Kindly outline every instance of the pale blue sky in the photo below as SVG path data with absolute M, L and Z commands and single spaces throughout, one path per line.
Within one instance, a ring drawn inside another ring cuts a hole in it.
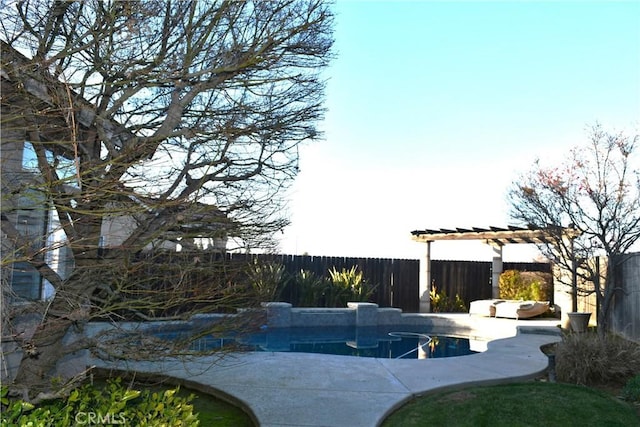
M 510 224 L 505 196 L 510 183 L 538 157 L 560 160 L 569 148 L 585 140 L 587 126 L 599 121 L 608 130 L 637 130 L 640 120 L 640 1 L 612 2 L 571 1 L 471 2 L 373 2 L 337 0 L 335 33 L 337 57 L 328 71 L 327 114 L 323 125 L 325 140 L 301 148 L 301 171 L 292 190 L 290 208 L 292 225 L 285 230 L 281 242 L 281 252 L 320 255 L 419 258 L 425 246 L 411 241 L 409 232 L 416 229 L 499 226 Z M 437 242 L 432 247 L 434 258 L 490 260 L 492 249 L 479 243 Z M 505 259 L 530 261 L 536 251 L 515 245 L 504 248 Z

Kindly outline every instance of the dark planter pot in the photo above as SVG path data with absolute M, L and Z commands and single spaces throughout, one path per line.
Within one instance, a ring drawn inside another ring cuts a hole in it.
M 567 314 L 569 318 L 571 329 L 575 332 L 580 333 L 588 331 L 588 326 L 591 315 L 591 312 L 569 312 Z

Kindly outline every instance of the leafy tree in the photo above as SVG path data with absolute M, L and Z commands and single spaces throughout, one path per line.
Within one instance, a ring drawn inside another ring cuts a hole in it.
M 297 172 L 297 148 L 300 143 L 320 137 L 316 125 L 323 115 L 324 81 L 321 74 L 332 54 L 332 15 L 328 6 L 319 0 L 230 1 L 68 1 L 26 0 L 3 6 L 0 12 L 2 60 L 2 193 L 3 271 L 19 262 L 38 272 L 56 290 L 52 300 L 28 305 L 24 310 L 38 313 L 37 327 L 30 338 L 20 337 L 24 353 L 14 385 L 34 402 L 51 390 L 56 362 L 66 353 L 97 345 L 82 338 L 62 343 L 70 330 L 97 316 L 113 320 L 124 318 L 155 319 L 187 315 L 167 308 L 183 306 L 186 297 L 206 306 L 232 306 L 234 295 L 241 291 L 220 278 L 209 291 L 195 295 L 182 281 L 156 286 L 163 274 L 143 263 L 145 251 L 182 246 L 186 249 L 206 241 L 226 240 L 229 249 L 271 248 L 273 234 L 286 224 L 281 196 Z M 21 226 L 20 218 L 30 215 L 50 218 L 54 212 L 56 227 L 47 235 Z M 52 267 L 51 254 L 64 249 L 68 263 L 66 271 Z M 196 255 L 175 276 L 183 279 L 200 264 Z M 31 149 L 31 163 L 27 172 L 18 165 L 25 148 Z M 3 292 L 8 280 L 3 273 Z M 2 320 L 11 319 L 8 310 Z
M 550 233 L 550 239 L 542 248 L 545 255 L 567 271 L 574 272 L 573 282 L 584 284 L 574 288 L 573 311 L 577 310 L 576 296 L 578 292 L 595 293 L 598 308 L 597 317 L 600 332 L 605 333 L 608 328 L 608 313 L 614 293 L 622 292 L 615 268 L 625 258 L 617 256 L 630 250 L 640 237 L 640 172 L 637 154 L 638 135 L 631 136 L 623 133 L 609 133 L 597 124 L 590 129 L 588 143 L 572 150 L 563 162 L 557 166 L 547 167 L 536 161 L 532 169 L 517 181 L 509 192 L 512 218 L 524 224 L 547 228 Z M 607 267 L 604 281 L 598 264 L 593 261 L 599 254 L 607 257 Z

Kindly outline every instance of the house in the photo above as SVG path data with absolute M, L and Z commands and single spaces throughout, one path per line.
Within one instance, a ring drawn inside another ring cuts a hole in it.
M 95 122 L 100 120 L 101 127 L 116 146 L 122 147 L 134 136 L 127 133 L 119 123 L 97 117 L 89 103 L 44 72 L 34 70 L 28 59 L 4 42 L 0 41 L 2 64 L 0 71 L 1 88 L 0 165 L 2 241 L 2 283 L 18 298 L 32 300 L 50 298 L 55 290 L 41 275 L 36 268 L 38 264 L 47 266 L 64 278 L 72 271 L 74 263 L 71 251 L 66 245 L 67 237 L 61 226 L 59 214 L 51 205 L 42 187 L 42 179 L 33 141 L 46 142 L 37 146 L 45 147 L 47 163 L 53 166 L 61 180 L 62 191 L 69 194 L 70 200 L 79 190 L 76 168 L 77 146 L 68 142 L 90 140 L 89 135 L 96 132 Z M 214 206 L 198 203 L 186 209 L 183 205 L 168 208 L 182 220 L 173 224 L 144 249 L 176 250 L 198 248 L 220 251 L 225 251 L 230 223 L 227 217 Z M 100 244 L 104 251 L 123 245 L 137 226 L 157 214 L 157 200 L 130 195 L 125 201 L 113 202 L 102 219 Z M 96 143 L 84 149 L 101 150 L 100 144 Z

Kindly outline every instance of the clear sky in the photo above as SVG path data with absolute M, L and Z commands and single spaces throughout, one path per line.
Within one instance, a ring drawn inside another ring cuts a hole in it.
M 501 226 L 510 225 L 506 191 L 520 173 L 530 168 L 536 157 L 560 160 L 570 147 L 585 141 L 587 127 L 598 121 L 608 130 L 635 130 L 640 122 L 640 1 L 526 1 L 462 2 L 454 1 L 373 2 L 337 0 L 336 8 L 335 46 L 337 57 L 327 71 L 327 114 L 322 126 L 326 139 L 301 148 L 300 173 L 291 192 L 289 209 L 292 223 L 282 234 L 280 252 L 294 254 L 405 258 L 422 257 L 426 246 L 412 241 L 409 233 L 415 229 Z M 491 247 L 477 242 L 435 242 L 432 246 L 432 258 L 491 260 Z M 504 248 L 505 260 L 530 261 L 537 253 L 528 245 L 511 245 Z

